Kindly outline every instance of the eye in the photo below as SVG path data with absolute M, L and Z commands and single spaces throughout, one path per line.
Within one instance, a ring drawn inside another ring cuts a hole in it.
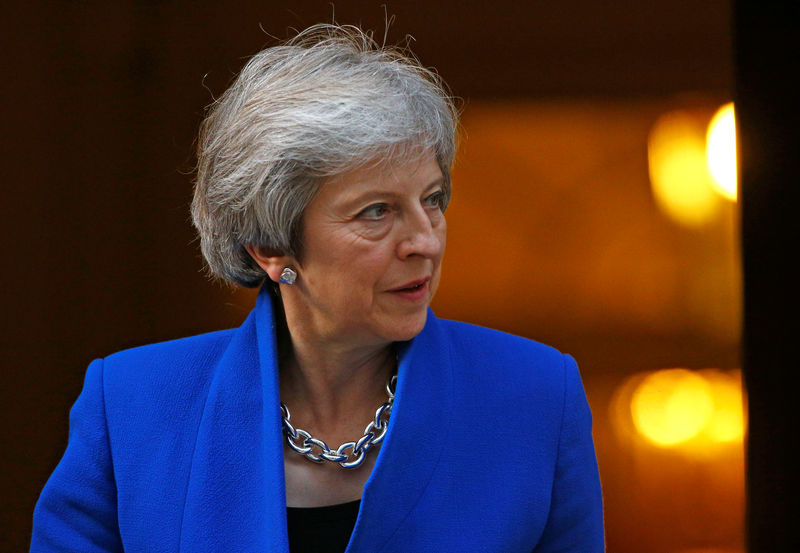
M 384 203 L 377 203 L 367 207 L 356 216 L 361 219 L 374 220 L 380 220 L 388 213 L 389 209 L 388 205 Z
M 439 190 L 426 197 L 424 201 L 427 206 L 436 208 L 442 210 L 444 206 L 444 192 L 441 190 Z

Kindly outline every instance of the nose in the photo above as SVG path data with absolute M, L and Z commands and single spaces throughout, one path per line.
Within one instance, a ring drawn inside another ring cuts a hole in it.
M 445 220 L 443 216 L 436 217 L 435 221 L 423 207 L 411 213 L 407 213 L 404 223 L 403 234 L 398 243 L 397 249 L 398 257 L 403 259 L 416 255 L 428 258 L 439 256 L 444 248 L 445 232 Z

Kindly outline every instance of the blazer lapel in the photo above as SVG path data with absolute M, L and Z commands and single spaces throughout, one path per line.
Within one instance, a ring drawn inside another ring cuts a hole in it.
M 215 372 L 199 428 L 187 489 L 181 533 L 180 550 L 193 553 L 200 551 L 273 552 L 288 553 L 282 436 L 281 431 L 276 346 L 270 293 L 265 286 L 258 297 L 256 308 L 235 334 Z
M 392 536 L 419 500 L 432 477 L 443 451 L 444 441 L 441 437 L 447 435 L 452 405 L 453 374 L 448 339 L 433 313 L 429 309 L 426 325 L 421 333 L 411 341 L 400 345 L 399 354 L 398 379 L 394 404 L 388 430 L 371 475 L 365 486 L 357 522 L 347 550 L 348 553 L 375 553 L 386 549 Z

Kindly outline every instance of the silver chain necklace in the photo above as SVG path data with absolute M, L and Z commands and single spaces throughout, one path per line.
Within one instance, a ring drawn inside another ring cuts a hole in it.
M 386 385 L 386 389 L 389 399 L 376 410 L 374 417 L 365 428 L 363 436 L 356 441 L 342 443 L 336 450 L 331 450 L 324 441 L 314 438 L 307 431 L 293 426 L 290 421 L 290 412 L 284 403 L 280 402 L 283 430 L 290 448 L 312 462 L 319 463 L 326 461 L 337 463 L 344 468 L 356 468 L 362 464 L 369 450 L 382 442 L 386 433 L 394 399 L 397 375 L 393 375 Z M 313 453 L 315 447 L 319 450 L 319 454 Z

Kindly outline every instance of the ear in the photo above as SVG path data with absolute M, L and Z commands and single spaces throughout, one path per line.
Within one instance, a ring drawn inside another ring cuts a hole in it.
M 292 267 L 296 269 L 298 264 L 294 257 L 285 255 L 274 249 L 262 246 L 245 245 L 246 250 L 253 259 L 267 274 L 272 281 L 276 283 L 280 282 L 280 277 L 281 273 L 285 267 Z

